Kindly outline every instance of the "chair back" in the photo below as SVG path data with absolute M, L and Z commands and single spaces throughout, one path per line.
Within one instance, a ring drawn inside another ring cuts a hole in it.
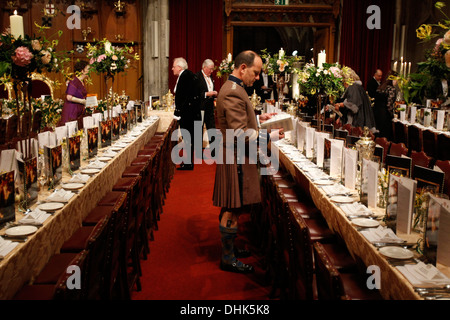
M 39 133 L 41 128 L 42 116 L 42 111 L 39 109 L 35 111 L 33 117 L 31 131 L 34 133 Z
M 0 144 L 4 144 L 6 141 L 7 122 L 7 120 L 5 119 L 0 119 Z
M 423 149 L 423 150 L 427 155 L 436 159 L 437 157 L 437 137 L 436 133 L 428 129 L 422 131 Z
M 390 149 L 388 154 L 396 156 L 400 156 L 399 157 L 403 155 L 406 156 L 408 155 L 408 148 L 406 147 L 404 143 L 391 143 Z
M 418 152 L 422 151 L 422 145 L 423 141 L 422 134 L 422 129 L 414 125 L 409 125 L 407 131 L 408 129 L 408 133 L 407 135 L 408 139 L 408 143 L 407 146 L 410 152 L 414 151 Z
M 399 121 L 395 121 L 394 123 L 393 121 L 393 142 L 398 143 L 403 143 L 406 145 L 408 141 L 407 138 L 407 131 L 406 127 L 403 123 Z
M 444 172 L 444 193 L 450 196 L 450 160 L 444 160 L 446 161 L 440 160 L 436 160 L 436 161 L 435 165 L 441 170 Z
M 421 166 L 426 168 L 430 168 L 432 164 L 433 158 L 428 156 L 424 151 L 416 152 L 418 151 L 411 151 L 412 166 L 414 169 L 414 166 Z
M 379 145 L 383 148 L 383 163 L 385 163 L 386 157 L 389 151 L 391 143 L 392 142 L 388 141 L 386 137 L 378 137 L 375 139 L 375 143 Z
M 437 159 L 442 160 L 450 160 L 450 136 L 441 133 L 437 135 Z
M 68 287 L 69 279 L 74 275 L 70 272 L 63 272 L 59 278 L 55 286 L 55 290 L 53 300 L 64 300 L 79 301 L 84 297 L 85 293 L 85 289 L 84 282 L 86 273 L 87 265 L 87 261 L 90 254 L 88 250 L 81 250 L 72 260 L 69 265 L 70 266 L 78 267 L 81 272 L 81 289 L 70 288 Z

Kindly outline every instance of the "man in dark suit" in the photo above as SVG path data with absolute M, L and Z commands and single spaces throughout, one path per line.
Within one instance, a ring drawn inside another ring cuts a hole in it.
M 218 92 L 214 88 L 214 82 L 211 76 L 214 69 L 214 63 L 211 59 L 206 59 L 202 65 L 202 69 L 196 75 L 198 80 L 198 84 L 199 100 L 200 110 L 204 112 L 202 127 L 203 130 L 203 124 L 206 125 L 206 130 L 213 129 L 215 128 L 214 101 L 217 96 Z M 211 144 L 211 138 L 208 134 L 209 138 L 209 144 Z M 214 156 L 213 149 L 211 156 L 215 157 Z
M 367 91 L 370 97 L 370 98 L 375 99 L 376 97 L 376 93 L 377 89 L 381 83 L 382 75 L 383 75 L 382 71 L 383 70 L 377 69 L 372 78 L 368 81 L 367 86 Z
M 172 70 L 174 75 L 178 76 L 174 91 L 175 93 L 175 109 L 174 116 L 177 117 L 180 128 L 187 130 L 188 134 L 182 137 L 188 148 L 190 147 L 190 159 L 186 163 L 182 163 L 178 169 L 179 170 L 193 170 L 194 164 L 194 121 L 201 121 L 200 108 L 199 110 L 197 87 L 196 85 L 197 81 L 196 75 L 188 69 L 188 65 L 185 59 L 180 57 L 174 59 Z

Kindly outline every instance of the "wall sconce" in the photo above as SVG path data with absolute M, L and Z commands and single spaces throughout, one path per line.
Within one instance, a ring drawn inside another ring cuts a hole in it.
M 117 15 L 122 15 L 126 13 L 126 3 L 123 1 L 119 0 L 115 2 L 114 3 L 114 11 L 115 11 Z

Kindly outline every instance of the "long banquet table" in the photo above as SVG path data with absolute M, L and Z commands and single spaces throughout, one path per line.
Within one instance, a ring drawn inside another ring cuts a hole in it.
M 389 264 L 386 258 L 379 253 L 377 248 L 366 239 L 351 222 L 346 216 L 342 209 L 337 205 L 331 201 L 321 187 L 317 185 L 283 152 L 281 148 L 278 148 L 280 164 L 288 171 L 305 193 L 309 194 L 315 205 L 320 210 L 330 229 L 344 240 L 350 252 L 354 258 L 359 259 L 367 266 L 378 266 L 381 274 L 381 283 L 380 292 L 384 299 L 395 300 L 417 300 L 422 299 L 408 280 L 394 267 Z M 418 234 L 413 233 L 411 234 L 398 234 L 399 237 L 410 242 L 416 242 L 418 239 Z M 450 276 L 450 267 L 438 265 L 438 269 L 448 277 Z M 380 215 L 380 208 L 375 208 L 373 211 Z M 367 274 L 368 278 L 371 275 Z
M 161 117 L 145 129 L 135 140 L 123 149 L 96 174 L 89 179 L 85 186 L 66 203 L 63 208 L 53 213 L 34 234 L 30 235 L 26 241 L 17 245 L 0 263 L 0 299 L 11 299 L 22 286 L 31 281 L 42 269 L 53 254 L 57 253 L 62 245 L 81 225 L 83 220 L 105 194 L 112 190 L 113 186 L 120 177 L 123 171 L 136 157 L 139 151 L 154 135 L 158 130 L 163 131 L 163 127 L 159 127 Z M 41 201 L 49 196 L 52 191 L 44 190 L 39 192 L 38 201 Z M 62 179 L 63 183 L 71 178 L 66 169 Z M 16 222 L 22 218 L 23 214 L 16 209 Z M 85 166 L 87 162 L 82 160 L 81 167 Z M 2 236 L 5 230 L 3 229 L 0 233 Z M 35 205 L 30 209 L 34 209 Z

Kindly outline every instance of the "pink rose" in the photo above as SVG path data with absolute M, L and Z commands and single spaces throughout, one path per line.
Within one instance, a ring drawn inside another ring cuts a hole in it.
M 33 54 L 31 53 L 27 47 L 21 46 L 22 47 L 18 47 L 15 51 L 15 55 L 11 57 L 13 61 L 17 66 L 24 67 L 30 64 L 32 57 L 33 59 Z
M 89 62 L 91 64 L 93 64 L 95 61 L 94 57 L 93 59 L 92 57 Z
M 31 41 L 31 45 L 33 50 L 40 51 L 42 48 L 41 43 L 39 42 L 40 41 L 35 39 Z
M 48 64 L 51 60 L 51 54 L 50 52 L 46 50 L 42 50 L 41 53 L 43 55 L 41 59 L 42 63 L 44 64 Z
M 97 58 L 97 62 L 99 62 L 103 61 L 106 57 L 106 56 L 107 55 L 103 54 L 101 55 Z
M 115 55 L 113 55 L 112 58 L 112 60 L 116 61 L 117 59 L 118 61 L 118 57 Z

